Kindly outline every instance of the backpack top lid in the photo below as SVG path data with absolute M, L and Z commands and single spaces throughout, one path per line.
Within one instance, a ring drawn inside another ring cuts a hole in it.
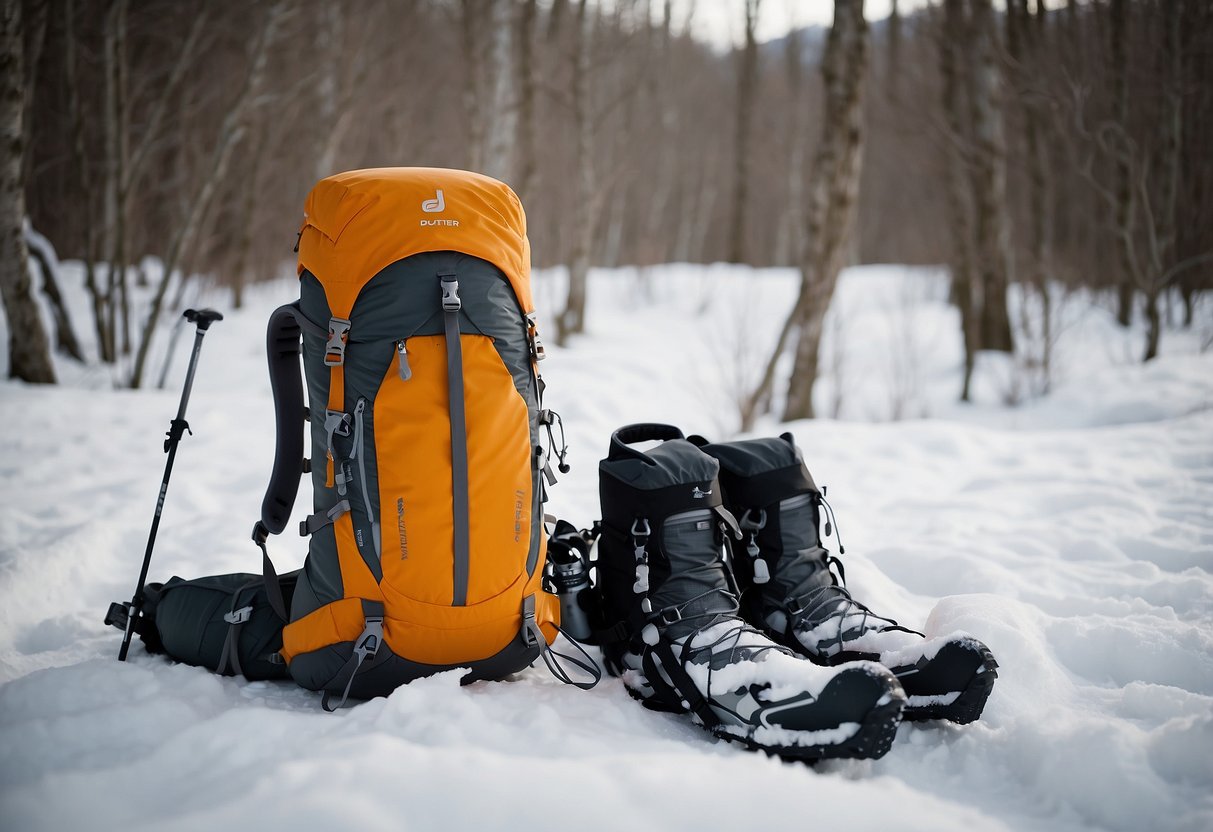
M 360 289 L 387 265 L 415 254 L 432 251 L 458 251 L 493 263 L 506 275 L 525 314 L 534 311 L 529 282 L 530 250 L 524 213 L 517 195 L 504 183 L 480 174 L 454 169 L 401 167 L 357 170 L 337 174 L 318 181 L 307 197 L 304 222 L 300 232 L 298 272 L 309 271 L 323 284 L 333 316 L 348 317 Z

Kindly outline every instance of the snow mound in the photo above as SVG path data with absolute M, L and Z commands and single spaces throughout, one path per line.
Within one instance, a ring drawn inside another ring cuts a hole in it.
M 110 370 L 59 363 L 65 386 L 47 390 L 0 382 L 0 748 L 0 828 L 16 830 L 111 829 L 362 828 L 702 829 L 789 826 L 917 830 L 1208 830 L 1213 826 L 1213 435 L 1213 355 L 1200 352 L 1202 333 L 1167 328 L 1158 361 L 1138 366 L 1141 330 L 1119 331 L 1097 297 L 1061 296 L 1051 395 L 1032 398 L 1033 375 L 1013 362 L 982 359 L 974 405 L 958 406 L 959 339 L 940 273 L 889 266 L 847 271 L 828 325 L 817 410 L 846 419 L 760 426 L 764 435 L 792 429 L 817 482 L 826 484 L 846 541 L 848 586 L 871 609 L 936 636 L 967 631 L 988 644 L 1000 663 L 999 678 L 980 723 L 903 725 L 891 752 L 881 760 L 788 764 L 715 740 L 684 717 L 645 710 L 612 678 L 588 693 L 560 685 L 539 665 L 510 682 L 459 687 L 456 674 L 442 674 L 331 716 L 319 711 L 318 697 L 288 683 L 248 683 L 149 656 L 136 644 L 126 665 L 114 661 L 120 636 L 100 623 L 109 602 L 131 596 L 163 466 L 162 438 L 174 411 L 187 355 L 176 350 L 164 392 L 115 391 Z M 574 468 L 554 490 L 549 510 L 582 526 L 598 517 L 596 465 L 613 429 L 632 421 L 663 421 L 723 439 L 736 426 L 733 401 L 768 348 L 796 285 L 790 271 L 672 266 L 594 272 L 590 287 L 590 332 L 544 362 L 549 404 L 565 417 Z M 208 335 L 174 479 L 168 493 L 151 579 L 259 569 L 259 555 L 247 538 L 273 460 L 273 417 L 263 359 L 265 319 L 296 290 L 284 281 L 262 286 Z M 89 330 L 78 264 L 65 264 L 62 282 L 82 338 Z M 562 293 L 563 274 L 537 274 L 536 297 L 549 325 Z M 301 565 L 305 545 L 287 535 L 269 545 L 280 570 Z M 153 352 L 154 378 L 170 341 L 171 322 Z M 1211 329 L 1208 304 L 1199 309 L 1198 328 Z M 224 296 L 198 298 L 228 312 Z

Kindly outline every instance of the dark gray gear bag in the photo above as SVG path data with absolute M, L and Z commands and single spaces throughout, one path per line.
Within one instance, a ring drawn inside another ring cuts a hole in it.
M 187 580 L 175 576 L 163 584 L 147 584 L 144 613 L 137 630 L 149 653 L 161 653 L 186 664 L 205 667 L 222 675 L 242 675 L 250 681 L 290 677 L 287 668 L 278 653 L 282 646 L 283 619 L 276 613 L 269 599 L 263 575 L 248 573 L 235 573 Z M 299 572 L 295 571 L 278 577 L 288 610 Z

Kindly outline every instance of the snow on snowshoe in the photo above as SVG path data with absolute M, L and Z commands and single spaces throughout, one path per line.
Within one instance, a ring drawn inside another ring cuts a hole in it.
M 942 719 L 964 724 L 979 718 L 997 677 L 997 663 L 987 646 L 964 632 L 933 638 L 877 614 L 852 597 L 845 585 L 844 564 L 822 547 L 819 532 L 823 508 L 826 512 L 825 533 L 830 536 L 833 513 L 808 471 L 790 433 L 780 437 L 714 444 L 693 436 L 693 440 L 719 462 L 725 505 L 736 516 L 743 534 L 733 566 L 741 587 L 743 616 L 773 638 L 820 664 L 830 665 L 862 659 L 878 661 L 896 674 L 908 697 L 904 717 L 909 720 Z
M 621 677 L 630 694 L 652 709 L 691 713 L 696 722 L 717 737 L 791 758 L 811 760 L 836 757 L 878 758 L 888 751 L 901 718 L 905 695 L 891 672 L 873 662 L 858 662 L 835 668 L 821 668 L 775 642 L 739 617 L 735 584 L 724 556 L 723 536 L 740 533 L 731 515 L 723 508 L 717 479 L 718 463 L 686 440 L 676 427 L 645 424 L 625 427 L 613 434 L 609 456 L 599 464 L 603 516 L 597 558 L 598 627 L 594 640 L 603 647 L 608 672 Z M 633 444 L 660 439 L 658 446 L 642 452 Z

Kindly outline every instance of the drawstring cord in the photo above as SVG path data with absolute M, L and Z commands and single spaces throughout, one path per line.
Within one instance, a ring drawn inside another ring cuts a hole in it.
M 845 549 L 832 507 L 826 499 L 826 487 L 823 488 L 818 498 L 827 511 L 827 520 L 824 528 L 825 536 L 831 536 L 831 525 L 833 529 L 839 544 L 839 555 L 845 554 Z

